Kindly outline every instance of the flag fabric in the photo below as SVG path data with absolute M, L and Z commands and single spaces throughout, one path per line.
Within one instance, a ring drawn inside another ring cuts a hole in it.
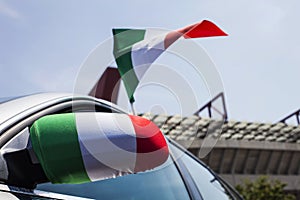
M 108 113 L 70 113 L 68 114 L 59 114 L 46 116 L 36 121 L 30 129 L 30 136 L 33 149 L 48 179 L 53 183 L 81 183 L 88 182 L 110 178 L 152 169 L 164 163 L 167 159 L 169 154 L 167 144 L 163 135 L 157 126 L 152 122 L 143 118 L 124 114 Z
M 118 68 L 120 74 L 125 86 L 130 102 L 134 102 L 134 92 L 143 76 L 152 63 L 171 45 L 178 39 L 182 37 L 183 39 L 220 36 L 226 36 L 228 35 L 213 23 L 207 20 L 203 21 L 178 30 L 160 34 L 156 30 L 128 29 L 113 29 L 114 41 L 114 48 L 113 52 Z

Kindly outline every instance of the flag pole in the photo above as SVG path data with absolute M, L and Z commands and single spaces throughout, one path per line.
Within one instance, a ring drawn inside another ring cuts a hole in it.
M 133 102 L 130 102 L 131 108 L 133 115 L 136 115 L 135 110 L 133 104 Z

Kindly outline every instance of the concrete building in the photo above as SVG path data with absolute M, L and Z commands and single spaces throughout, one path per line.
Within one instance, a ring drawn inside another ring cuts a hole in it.
M 154 121 L 168 137 L 173 139 L 197 156 L 222 177 L 227 181 L 233 185 L 239 184 L 244 178 L 255 179 L 262 175 L 267 175 L 272 179 L 278 179 L 283 182 L 287 183 L 285 190 L 296 195 L 298 200 L 300 197 L 300 126 L 294 126 L 281 123 L 272 124 L 232 121 L 218 121 L 208 118 L 202 118 L 198 116 L 182 117 L 178 115 L 173 116 L 159 115 L 153 115 L 145 113 L 143 116 Z

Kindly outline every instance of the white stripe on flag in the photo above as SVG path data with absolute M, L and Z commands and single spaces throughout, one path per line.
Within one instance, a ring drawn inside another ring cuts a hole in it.
M 146 37 L 150 39 L 145 39 L 133 45 L 132 48 L 131 57 L 133 66 L 133 70 L 134 70 L 139 81 L 140 81 L 147 70 L 154 61 L 163 53 L 165 49 L 164 44 L 164 40 L 167 33 L 165 32 L 161 34 L 155 36 L 151 38 L 152 34 L 147 32 L 152 32 L 147 30 L 146 33 Z
M 144 36 L 144 40 L 148 40 L 153 39 L 153 38 L 158 36 L 161 35 L 167 34 L 168 31 L 160 29 L 149 28 L 148 30 L 147 28 Z
M 118 115 L 109 113 L 101 115 L 94 114 L 92 118 L 90 113 L 76 113 L 76 126 L 80 143 L 80 146 L 83 157 L 84 164 L 88 175 L 91 180 L 96 180 L 103 179 L 103 177 L 114 177 L 119 175 L 123 172 L 133 174 L 136 162 L 136 138 L 134 128 L 128 115 Z M 89 132 L 85 131 L 89 129 Z M 104 169 L 106 167 L 109 169 Z

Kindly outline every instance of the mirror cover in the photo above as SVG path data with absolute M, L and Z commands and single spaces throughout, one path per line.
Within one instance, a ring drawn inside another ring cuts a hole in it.
M 152 122 L 141 117 L 116 113 L 69 113 L 50 115 L 41 118 L 34 122 L 30 129 L 30 137 L 34 151 L 48 179 L 53 183 L 81 183 L 111 178 L 144 171 L 150 170 L 163 164 L 167 159 L 169 155 L 168 147 L 165 139 L 159 128 Z

